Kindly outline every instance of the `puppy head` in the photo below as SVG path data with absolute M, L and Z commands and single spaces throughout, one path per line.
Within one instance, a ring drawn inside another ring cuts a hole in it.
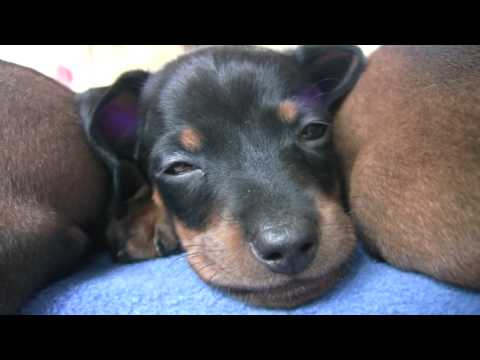
M 364 66 L 364 57 L 358 48 L 349 46 L 304 46 L 294 51 L 283 53 L 247 46 L 207 47 L 188 54 L 167 65 L 159 73 L 132 72 L 122 76 L 111 88 L 93 89 L 79 97 L 82 116 L 90 141 L 114 174 L 114 193 L 130 193 L 121 189 L 126 177 L 120 166 L 123 160 L 134 161 L 153 189 L 155 202 L 170 213 L 173 229 L 188 253 L 189 261 L 200 277 L 210 284 L 256 304 L 278 307 L 296 306 L 317 297 L 334 283 L 353 251 L 355 242 L 350 221 L 341 207 L 335 156 L 331 141 L 332 114 L 342 99 L 355 84 Z

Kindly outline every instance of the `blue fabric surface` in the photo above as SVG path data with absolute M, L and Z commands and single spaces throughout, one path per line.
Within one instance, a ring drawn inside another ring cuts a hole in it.
M 36 295 L 23 310 L 23 314 L 280 314 L 480 314 L 480 292 L 467 291 L 438 282 L 422 275 L 404 272 L 374 260 L 359 249 L 349 274 L 335 289 L 314 303 L 291 311 L 262 309 L 250 306 L 227 296 L 209 287 L 201 281 L 189 266 L 183 255 L 132 265 L 123 265 L 113 264 L 107 255 L 102 255 L 90 260 L 86 266 L 71 277 L 60 281 Z

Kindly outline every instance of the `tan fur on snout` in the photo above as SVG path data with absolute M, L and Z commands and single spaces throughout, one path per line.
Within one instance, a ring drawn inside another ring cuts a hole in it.
M 367 245 L 376 254 L 399 267 L 424 273 L 441 280 L 468 287 L 480 288 L 480 108 L 478 102 L 480 98 L 480 46 L 385 46 L 372 55 L 366 71 L 338 114 L 335 125 L 335 138 L 348 188 L 352 211 L 356 224 L 363 234 Z
M 230 272 L 235 272 L 235 268 L 228 264 L 227 258 L 231 257 L 233 262 L 235 262 L 235 258 L 245 251 L 242 246 L 243 236 L 242 231 L 239 224 L 218 215 L 213 215 L 211 220 L 208 226 L 200 231 L 190 229 L 178 219 L 174 220 L 175 228 L 176 232 L 188 254 L 188 259 L 191 265 L 195 268 L 202 279 L 208 282 L 215 281 L 214 276 L 225 278 L 230 277 Z
M 329 197 L 317 191 L 312 191 L 312 197 L 318 213 L 319 229 L 319 244 L 314 262 L 302 273 L 292 277 L 273 273 L 255 258 L 250 247 L 250 240 L 243 229 L 242 225 L 228 214 L 224 215 L 213 214 L 207 226 L 199 230 L 190 229 L 178 219 L 174 219 L 175 231 L 187 252 L 189 262 L 201 278 L 209 284 L 225 290 L 231 294 L 251 303 L 268 307 L 294 307 L 305 303 L 318 297 L 333 286 L 339 279 L 355 248 L 355 238 L 352 224 L 340 205 L 338 198 Z

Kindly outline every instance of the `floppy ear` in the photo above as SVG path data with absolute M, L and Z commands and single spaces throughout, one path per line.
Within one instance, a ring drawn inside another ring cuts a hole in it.
M 366 58 L 360 48 L 356 46 L 346 45 L 304 45 L 294 50 L 294 54 L 308 80 L 311 85 L 304 93 L 300 95 L 305 97 L 307 101 L 312 98 L 316 98 L 321 97 L 323 105 L 330 109 L 337 106 L 342 99 L 352 90 L 366 66 Z
M 146 184 L 146 180 L 134 163 L 134 155 L 137 139 L 137 131 L 141 121 L 139 114 L 139 100 L 142 89 L 151 74 L 144 71 L 130 71 L 121 76 L 112 86 L 92 89 L 76 96 L 76 102 L 79 109 L 82 125 L 91 146 L 110 171 L 113 179 L 112 206 L 113 211 L 118 211 L 122 203 L 134 196 L 139 189 Z

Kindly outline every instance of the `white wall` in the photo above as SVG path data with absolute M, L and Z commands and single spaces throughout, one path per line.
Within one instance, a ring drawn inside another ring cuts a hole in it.
M 183 52 L 183 48 L 179 45 L 160 45 L 154 46 L 132 45 L 15 45 L 0 45 L 0 59 L 33 68 L 63 83 L 79 93 L 91 87 L 110 85 L 122 72 L 133 69 L 142 69 L 154 71 L 158 70 L 167 62 L 175 58 Z M 380 45 L 360 45 L 367 55 L 376 49 Z M 298 45 L 262 45 L 267 47 L 280 50 L 297 46 Z M 71 79 L 61 77 L 61 67 L 64 72 L 70 73 Z

